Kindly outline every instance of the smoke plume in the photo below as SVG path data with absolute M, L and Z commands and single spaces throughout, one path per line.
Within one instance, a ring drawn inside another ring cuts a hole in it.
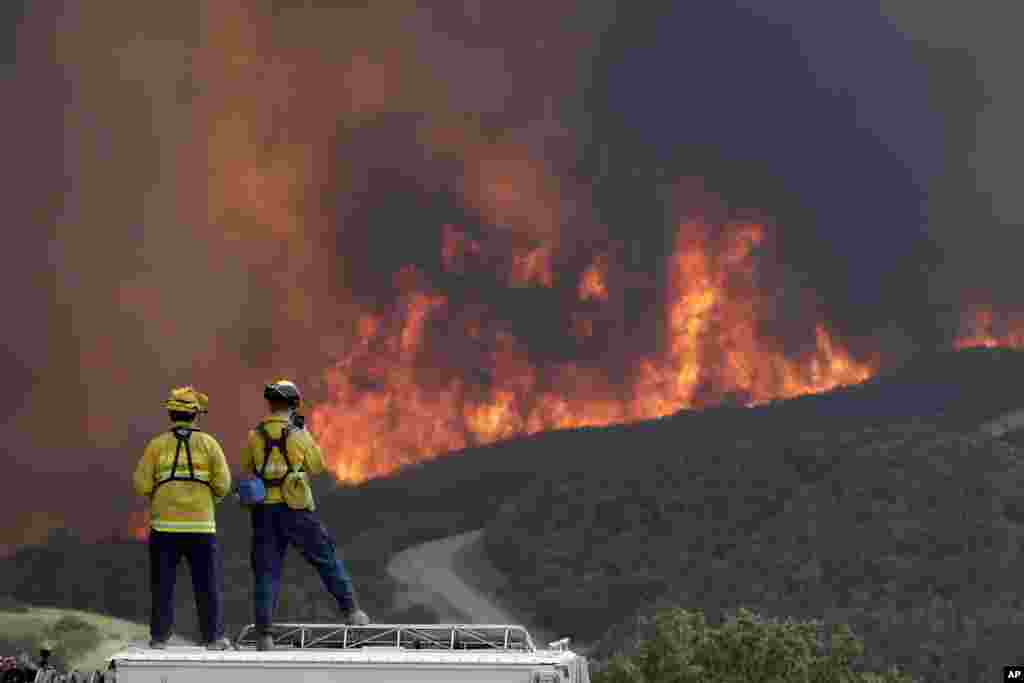
M 604 0 L 396 2 L 44 0 L 17 17 L 15 65 L 2 71 L 3 125 L 11 153 L 0 161 L 8 198 L 8 325 L 3 348 L 8 472 L 20 484 L 0 509 L 13 522 L 0 544 L 30 543 L 64 522 L 91 536 L 130 530 L 129 513 L 142 509 L 127 481 L 146 440 L 165 425 L 159 403 L 170 386 L 193 383 L 212 397 L 206 427 L 221 439 L 233 463 L 247 427 L 262 415 L 261 384 L 282 375 L 300 382 L 337 478 L 354 482 L 451 449 L 540 430 L 645 418 L 725 400 L 749 403 L 855 382 L 918 348 L 950 345 L 983 308 L 997 326 L 1015 306 L 1012 263 L 1021 208 L 1009 182 L 1018 96 L 1012 88 L 1009 27 L 990 36 L 981 24 L 1015 25 L 994 6 L 985 17 L 884 2 L 887 16 L 846 8 L 841 20 L 827 12 L 751 2 L 629 3 Z M 998 329 L 968 330 L 984 343 Z M 845 66 L 858 48 L 864 69 Z M 77 501 L 104 500 L 84 514 Z

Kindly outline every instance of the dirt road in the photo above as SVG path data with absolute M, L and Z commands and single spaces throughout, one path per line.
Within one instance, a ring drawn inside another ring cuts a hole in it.
M 406 586 L 406 590 L 399 594 L 397 608 L 404 608 L 414 604 L 423 605 L 436 612 L 441 622 L 458 623 L 486 623 L 499 624 L 522 623 L 517 618 L 495 602 L 494 591 L 505 579 L 487 560 L 482 547 L 482 529 L 471 532 L 426 543 L 405 550 L 394 556 L 388 566 L 390 575 Z
M 408 548 L 394 556 L 388 566 L 388 573 L 407 588 L 396 597 L 396 608 L 402 609 L 421 604 L 436 613 L 441 623 L 489 624 L 517 624 L 525 626 L 538 646 L 552 641 L 561 636 L 532 624 L 528 616 L 502 606 L 496 598 L 496 592 L 508 579 L 491 564 L 484 551 L 483 530 L 481 529 Z

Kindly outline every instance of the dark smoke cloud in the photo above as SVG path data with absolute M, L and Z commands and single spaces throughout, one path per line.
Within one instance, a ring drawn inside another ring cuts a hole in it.
M 968 9 L 929 15 L 933 3 L 886 5 L 893 21 L 861 9 L 739 2 L 636 3 L 607 0 L 396 2 L 44 0 L 31 5 L 17 31 L 17 66 L 1 77 L 3 130 L 14 153 L 0 159 L 13 247 L 2 273 L 11 325 L 0 349 L 7 441 L 4 469 L 22 483 L 0 508 L 14 523 L 0 544 L 36 540 L 66 519 L 88 535 L 105 534 L 142 505 L 133 499 L 127 479 L 146 439 L 164 424 L 159 402 L 172 384 L 195 383 L 213 397 L 208 425 L 234 457 L 246 426 L 261 413 L 260 385 L 274 376 L 295 376 L 315 399 L 323 397 L 322 370 L 349 347 L 362 310 L 388 311 L 409 284 L 395 274 L 412 263 L 422 283 L 448 296 L 450 311 L 469 319 L 487 303 L 493 325 L 513 329 L 539 366 L 570 359 L 603 364 L 609 378 L 629 374 L 631 356 L 657 351 L 669 255 L 681 214 L 677 178 L 691 175 L 740 215 L 751 209 L 772 220 L 781 267 L 766 276 L 779 293 L 771 334 L 806 341 L 806 328 L 794 332 L 787 322 L 811 303 L 856 347 L 902 352 L 941 340 L 955 327 L 962 282 L 969 279 L 989 294 L 1008 284 L 1014 243 L 1001 228 L 1019 221 L 1002 134 L 977 137 L 975 116 L 987 96 L 1004 109 L 986 109 L 985 130 L 1009 132 L 1018 96 L 996 46 L 1010 50 L 1009 32 L 989 45 L 976 18 L 970 41 L 945 29 L 967 18 Z M 609 253 L 612 300 L 593 315 L 601 344 L 574 346 L 564 330 L 563 305 L 575 296 L 576 278 L 596 251 Z M 566 276 L 550 288 L 508 288 L 507 255 L 535 244 L 554 245 L 553 270 Z M 454 274 L 439 267 L 440 226 L 448 223 L 489 246 L 487 267 Z M 82 522 L 80 473 L 108 507 Z M 466 363 L 487 349 L 450 343 Z M 453 332 L 434 326 L 427 333 L 436 342 Z M 445 359 L 423 356 L 424 373 Z
M 180 98 L 191 46 L 196 44 L 199 17 L 196 3 L 36 2 L 30 6 L 18 31 L 14 76 L 3 83 L 5 149 L 12 150 L 0 162 L 7 194 L 4 218 L 15 246 L 3 271 L 12 323 L 5 326 L 5 359 L 13 368 L 2 396 L 11 403 L 5 466 L 16 482 L 2 506 L 6 520 L 0 544 L 39 539 L 49 528 L 65 519 L 90 536 L 124 526 L 128 510 L 138 507 L 129 487 L 130 472 L 147 438 L 164 423 L 159 404 L 170 384 L 196 381 L 217 394 L 215 373 L 201 373 L 212 339 L 247 296 L 229 270 L 207 261 L 204 246 L 193 242 L 175 218 L 174 149 L 189 138 L 188 103 Z M 107 501 L 84 513 L 82 500 Z
M 937 78 L 905 35 L 865 3 L 793 3 L 717 2 L 709 1 L 624 5 L 597 58 L 599 77 L 587 95 L 595 120 L 589 159 L 592 166 L 608 165 L 620 177 L 606 184 L 622 191 L 596 192 L 602 213 L 612 225 L 624 225 L 639 205 L 652 232 L 665 223 L 653 220 L 663 204 L 649 183 L 620 178 L 643 167 L 665 166 L 669 183 L 679 176 L 696 176 L 734 210 L 755 209 L 774 219 L 773 235 L 789 273 L 785 299 L 801 302 L 807 290 L 816 293 L 826 319 L 856 351 L 885 347 L 895 359 L 919 346 L 938 343 L 951 330 L 938 331 L 929 286 L 929 262 L 936 260 L 927 228 L 926 203 L 946 148 L 945 135 L 960 123 L 932 105 L 930 87 Z M 651 234 L 648 255 L 660 248 L 658 236 Z
M 1016 29 L 1024 18 L 1024 6 L 988 0 L 968 5 L 947 1 L 886 0 L 880 4 L 888 17 L 920 46 L 920 54 L 933 74 L 930 86 L 935 106 L 950 120 L 942 175 L 934 184 L 929 203 L 929 232 L 937 242 L 943 262 L 931 276 L 936 299 L 967 304 L 992 304 L 1007 311 L 1019 312 L 1024 304 L 1020 292 L 1019 261 L 1024 245 L 1024 200 L 1019 189 L 1019 168 L 1024 146 L 1020 123 L 1024 114 L 1024 97 L 1019 86 L 1019 65 L 1024 57 L 1024 49 Z
M 4 65 L 0 77 L 0 127 L 6 152 L 0 159 L 0 180 L 5 188 L 4 217 L 7 262 L 0 272 L 0 280 L 6 295 L 4 334 L 0 346 L 0 368 L 6 381 L 0 395 L 7 439 L 3 464 L 11 481 L 25 484 L 10 486 L 2 509 L 8 521 L 0 538 L 0 548 L 23 539 L 40 539 L 50 524 L 28 482 L 40 482 L 33 459 L 39 461 L 41 471 L 55 471 L 50 454 L 33 449 L 32 433 L 45 425 L 27 419 L 33 414 L 31 397 L 48 369 L 63 375 L 69 387 L 77 384 L 77 369 L 66 354 L 50 353 L 57 345 L 52 339 L 67 332 L 67 323 L 55 306 L 55 289 L 52 272 L 48 267 L 49 245 L 54 236 L 52 226 L 60 211 L 64 177 L 52 170 L 62 168 L 61 107 L 69 93 L 60 67 L 52 63 L 52 25 L 60 8 L 43 5 L 26 14 L 19 3 L 4 4 Z M 22 67 L 26 62 L 33 63 L 32 71 Z
M 434 167 L 430 159 L 448 156 L 450 191 L 463 195 L 493 143 L 518 152 L 524 160 L 556 157 L 560 98 L 571 92 L 611 2 L 590 3 L 585 15 L 574 2 L 547 2 L 542 11 L 524 11 L 502 3 L 413 3 L 137 2 L 34 2 L 17 29 L 18 51 L 13 76 L 4 79 L 4 130 L 10 141 L 1 167 L 9 195 L 5 221 L 17 230 L 15 257 L 3 271 L 12 318 L 2 352 L 8 416 L 6 470 L 24 483 L 0 510 L 11 523 L 0 543 L 33 541 L 65 519 L 87 535 L 106 534 L 142 503 L 132 499 L 128 478 L 143 444 L 165 422 L 159 404 L 169 386 L 193 382 L 212 395 L 212 412 L 206 423 L 234 457 L 246 426 L 261 413 L 260 385 L 272 376 L 296 376 L 316 399 L 318 375 L 346 343 L 359 304 L 342 289 L 349 263 L 360 263 L 346 215 L 357 212 L 366 182 L 397 182 L 371 174 L 384 162 L 424 181 Z M 80 507 L 82 472 L 89 472 L 90 499 L 109 501 L 86 517 Z M 391 151 L 373 127 L 407 138 L 405 147 Z M 490 133 L 507 129 L 515 134 L 495 143 Z M 381 143 L 368 149 L 361 132 Z

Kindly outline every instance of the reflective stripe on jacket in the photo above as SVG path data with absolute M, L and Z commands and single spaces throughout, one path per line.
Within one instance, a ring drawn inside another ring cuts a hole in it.
M 153 438 L 147 446 L 133 476 L 134 487 L 139 496 L 150 498 L 150 525 L 153 530 L 167 532 L 216 533 L 215 504 L 226 496 L 231 486 L 231 475 L 222 448 L 213 436 L 203 432 L 194 432 L 189 441 L 195 478 L 200 481 L 170 481 L 157 486 L 158 482 L 170 478 L 178 442 L 174 435 L 168 431 Z M 188 459 L 184 445 L 178 454 L 178 465 L 174 471 L 176 477 L 189 477 Z M 189 423 L 175 422 L 173 427 L 189 427 Z
M 287 443 L 288 457 L 295 469 L 301 465 L 309 477 L 324 472 L 321 450 L 309 431 L 292 428 Z M 247 443 L 242 452 L 241 459 L 242 477 L 254 477 L 262 466 L 264 459 L 264 441 L 256 430 L 249 430 Z M 261 420 L 272 439 L 280 438 L 283 428 L 290 422 L 288 414 L 273 414 Z M 271 458 L 264 475 L 268 479 L 281 479 L 289 471 L 276 447 L 271 452 Z M 280 486 L 267 486 L 267 495 L 262 504 L 283 503 Z

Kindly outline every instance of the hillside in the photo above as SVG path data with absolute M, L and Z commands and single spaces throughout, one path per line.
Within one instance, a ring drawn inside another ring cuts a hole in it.
M 886 654 L 887 660 L 938 680 L 976 681 L 995 662 L 1016 660 L 1019 648 L 1016 622 L 1024 616 L 1016 591 L 1024 562 L 1019 553 L 1023 504 L 1024 453 L 988 437 L 944 432 L 929 424 L 917 423 L 834 435 L 813 434 L 791 444 L 704 443 L 673 458 L 632 458 L 628 474 L 597 465 L 562 482 L 539 482 L 505 507 L 486 532 L 490 557 L 511 578 L 501 597 L 515 605 L 534 605 L 536 620 L 571 631 L 586 642 L 603 634 L 602 623 L 623 621 L 653 602 L 705 609 L 711 615 L 743 605 L 769 616 L 811 617 L 850 623 L 864 636 L 871 652 Z M 623 641 L 622 629 L 595 646 L 594 654 L 605 657 Z
M 657 601 L 718 609 L 742 602 L 768 611 L 841 617 L 863 622 L 872 652 L 883 651 L 893 664 L 914 658 L 916 672 L 941 667 L 969 673 L 972 661 L 994 666 L 1017 655 L 982 655 L 1000 646 L 998 619 L 1015 619 L 1016 599 L 1012 574 L 1020 569 L 1011 541 L 1016 532 L 1014 491 L 1004 489 L 1018 477 L 1018 453 L 1010 443 L 978 433 L 978 425 L 1024 404 L 1016 378 L 1024 376 L 1024 353 L 996 349 L 930 354 L 862 386 L 755 408 L 721 407 L 632 425 L 549 433 L 455 453 L 353 489 L 316 482 L 320 514 L 337 539 L 367 610 L 379 621 L 423 621 L 422 608 L 394 609 L 395 584 L 385 571 L 389 557 L 410 545 L 485 527 L 489 559 L 507 574 L 501 597 L 548 629 L 594 642 L 597 655 L 624 641 L 634 619 Z M 0 577 L 20 600 L 102 612 L 146 622 L 149 602 L 144 546 L 136 543 L 82 543 L 63 533 L 0 564 Z M 247 513 L 226 501 L 217 515 L 225 558 L 227 624 L 232 632 L 252 620 Z M 293 552 L 286 565 L 278 619 L 328 621 L 336 617 L 315 573 Z M 179 635 L 197 636 L 190 584 L 184 564 L 177 593 Z M 971 649 L 970 629 L 979 634 L 977 651 L 948 651 L 940 664 L 923 659 L 918 643 L 962 642 Z M 936 631 L 944 609 L 965 625 L 966 641 L 956 629 Z M 880 629 L 902 622 L 902 642 L 884 645 Z M 907 603 L 883 620 L 879 605 L 892 606 L 901 594 Z M 845 540 L 838 549 L 825 542 L 833 537 Z M 970 519 L 952 524 L 957 513 Z
M 501 597 L 515 605 L 534 605 L 536 620 L 572 631 L 585 641 L 600 637 L 606 622 L 624 623 L 593 644 L 593 654 L 603 658 L 634 636 L 637 617 L 649 616 L 653 603 L 706 609 L 712 616 L 744 604 L 770 616 L 812 617 L 847 622 L 864 635 L 869 651 L 935 681 L 976 681 L 996 675 L 997 663 L 1018 660 L 1019 623 L 1024 614 L 1016 589 L 1023 566 L 1018 547 L 1024 524 L 1024 454 L 1010 443 L 966 429 L 989 416 L 1017 372 L 995 380 L 1000 355 L 1019 363 L 1019 356 L 972 352 L 949 358 L 945 374 L 979 373 L 926 419 L 896 414 L 897 423 L 831 421 L 820 407 L 885 388 L 885 381 L 835 397 L 806 399 L 728 419 L 725 412 L 710 411 L 700 420 L 669 420 L 662 426 L 577 439 L 573 446 L 590 454 L 590 463 L 560 480 L 538 481 L 506 504 L 487 529 L 490 558 L 511 578 Z M 971 395 L 974 387 L 992 387 L 988 396 Z M 627 467 L 616 453 L 629 453 Z

